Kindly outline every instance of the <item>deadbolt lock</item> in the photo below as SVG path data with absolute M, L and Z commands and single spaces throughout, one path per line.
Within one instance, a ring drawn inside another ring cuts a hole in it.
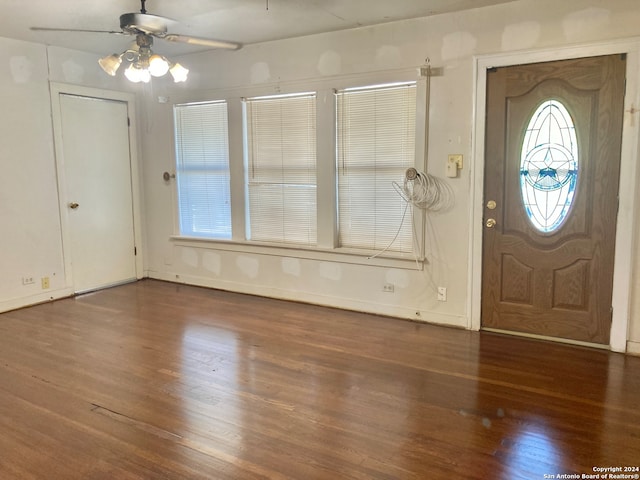
M 493 200 L 489 200 L 486 205 L 486 207 L 490 210 L 492 210 L 496 208 L 497 206 L 496 202 Z

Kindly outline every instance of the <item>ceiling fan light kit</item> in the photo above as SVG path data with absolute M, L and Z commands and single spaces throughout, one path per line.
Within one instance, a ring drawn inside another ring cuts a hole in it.
M 119 54 L 108 55 L 98 60 L 100 66 L 109 76 L 115 76 L 124 60 L 130 64 L 124 71 L 125 78 L 134 83 L 148 83 L 152 77 L 161 77 L 170 73 L 175 83 L 187 81 L 189 70 L 178 63 L 172 63 L 167 58 L 152 51 L 153 37 L 168 41 L 215 48 L 235 50 L 241 48 L 241 44 L 232 42 L 193 36 L 167 33 L 167 25 L 174 22 L 170 19 L 155 15 L 147 14 L 145 7 L 146 0 L 141 0 L 141 13 L 126 13 L 120 16 L 120 25 L 121 31 L 110 31 L 37 27 L 32 27 L 32 30 L 49 31 L 63 31 L 128 35 L 136 35 L 136 42 L 130 48 Z
M 153 39 L 149 34 L 139 32 L 136 36 L 136 44 L 120 54 L 115 54 L 109 55 L 98 60 L 99 64 L 104 71 L 111 76 L 115 76 L 123 60 L 129 62 L 129 66 L 125 69 L 124 74 L 127 79 L 134 83 L 148 83 L 152 77 L 161 77 L 168 73 L 170 73 L 175 83 L 182 82 L 187 80 L 189 70 L 178 63 L 171 63 L 167 58 L 152 51 Z

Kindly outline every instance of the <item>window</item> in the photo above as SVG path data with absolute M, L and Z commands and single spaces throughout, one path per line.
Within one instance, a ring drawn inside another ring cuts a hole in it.
M 315 245 L 317 237 L 316 166 L 316 98 L 314 93 L 291 95 L 249 98 L 245 102 L 247 161 L 248 225 L 248 238 L 252 240 L 303 245 Z
M 520 185 L 524 208 L 533 226 L 544 234 L 556 231 L 566 219 L 573 201 L 577 183 L 579 164 L 577 141 L 574 124 L 568 111 L 562 103 L 556 100 L 546 100 L 538 107 L 532 116 L 526 129 L 521 152 Z
M 339 91 L 337 95 L 337 150 L 339 246 L 375 250 L 384 250 L 407 253 L 413 252 L 411 212 L 406 203 L 394 188 L 393 181 L 402 182 L 407 168 L 415 166 L 416 83 L 400 84 Z
M 421 154 L 423 110 L 415 107 L 426 98 L 425 83 L 408 81 L 335 91 L 329 81 L 323 81 L 318 91 L 241 97 L 234 88 L 226 101 L 187 103 L 174 106 L 177 167 L 179 230 L 175 240 L 186 245 L 195 245 L 188 237 L 212 240 L 210 248 L 236 251 L 261 252 L 296 251 L 295 255 L 317 259 L 331 258 L 370 264 L 372 254 L 385 254 L 386 259 L 378 263 L 404 265 L 406 260 L 420 255 L 423 228 L 420 215 L 416 215 L 401 193 L 407 169 L 416 166 L 416 156 Z M 344 87 L 355 80 L 351 78 L 338 80 Z M 250 87 L 245 93 L 260 91 Z M 221 245 L 216 240 L 231 241 Z
M 231 220 L 227 106 L 225 102 L 176 105 L 174 111 L 180 234 L 184 235 L 225 239 L 231 238 Z

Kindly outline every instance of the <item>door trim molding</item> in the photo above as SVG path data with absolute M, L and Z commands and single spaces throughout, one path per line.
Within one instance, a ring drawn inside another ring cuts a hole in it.
M 126 102 L 129 119 L 129 147 L 131 170 L 134 234 L 134 240 L 137 251 L 135 261 L 136 279 L 142 279 L 144 270 L 143 257 L 144 259 L 141 208 L 140 167 L 140 159 L 137 135 L 136 101 L 133 93 L 120 92 L 96 88 L 54 82 L 50 82 L 50 92 L 57 178 L 59 209 L 60 215 L 62 244 L 64 259 L 65 287 L 72 290 L 74 286 L 73 273 L 71 262 L 70 238 L 68 212 L 65 203 L 66 180 L 64 170 L 64 158 L 62 132 L 62 123 L 60 101 L 60 95 L 64 94 L 108 100 Z
M 471 202 L 469 216 L 471 228 L 469 251 L 469 293 L 467 309 L 470 314 L 468 327 L 473 330 L 480 330 L 481 324 L 483 206 L 485 157 L 486 72 L 488 68 L 612 54 L 627 53 L 627 81 L 624 108 L 625 112 L 640 105 L 640 39 L 633 39 L 602 44 L 588 44 L 570 47 L 476 56 L 474 60 L 474 101 L 472 141 Z M 610 342 L 611 351 L 626 352 L 628 337 L 634 253 L 634 234 L 637 224 L 634 213 L 638 210 L 637 187 L 638 170 L 636 164 L 639 151 L 638 145 L 640 137 L 640 118 L 625 116 L 623 126 L 619 196 L 619 207 L 616 230 L 612 307 L 613 313 Z

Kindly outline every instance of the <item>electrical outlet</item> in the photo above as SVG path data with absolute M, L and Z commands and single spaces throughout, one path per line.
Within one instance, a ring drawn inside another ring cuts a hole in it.
M 394 284 L 390 283 L 385 283 L 383 286 L 383 292 L 392 293 L 394 292 Z
M 438 287 L 437 290 L 437 297 L 438 301 L 446 302 L 447 300 L 447 288 L 445 287 Z
M 41 279 L 41 283 L 42 289 L 49 289 L 50 287 L 50 281 L 49 277 L 42 277 Z
M 22 283 L 23 285 L 27 285 L 34 284 L 35 282 L 34 277 L 30 277 L 23 277 L 22 279 Z

